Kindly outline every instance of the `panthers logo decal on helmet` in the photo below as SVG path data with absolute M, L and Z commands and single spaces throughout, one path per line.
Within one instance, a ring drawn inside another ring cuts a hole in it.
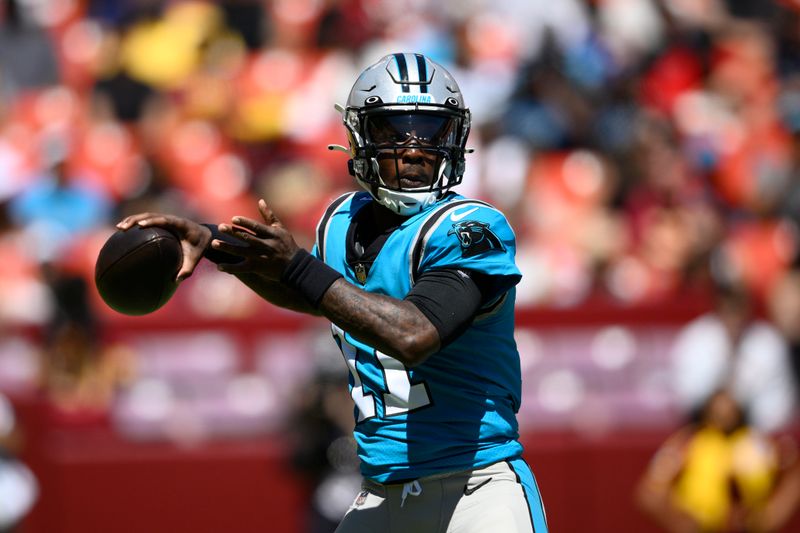
M 461 247 L 463 257 L 471 257 L 487 251 L 494 250 L 504 251 L 505 247 L 495 233 L 489 229 L 489 224 L 476 221 L 466 221 L 453 224 L 447 235 L 455 235 L 459 240 Z

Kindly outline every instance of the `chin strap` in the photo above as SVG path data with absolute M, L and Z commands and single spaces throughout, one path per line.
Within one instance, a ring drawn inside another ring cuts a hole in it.
M 351 154 L 351 150 L 347 147 L 337 144 L 330 144 L 326 147 L 332 151 L 339 151 L 347 154 Z M 339 103 L 335 103 L 334 106 L 335 110 L 344 116 L 345 107 Z
M 375 194 L 368 185 L 358 180 L 362 187 L 369 191 L 378 203 L 403 216 L 410 216 L 418 213 L 438 201 L 439 197 L 435 192 L 421 193 L 405 193 L 378 188 Z
M 346 147 L 341 145 L 335 144 L 328 144 L 327 148 L 332 151 L 337 151 L 345 153 L 349 155 L 350 154 L 350 150 Z

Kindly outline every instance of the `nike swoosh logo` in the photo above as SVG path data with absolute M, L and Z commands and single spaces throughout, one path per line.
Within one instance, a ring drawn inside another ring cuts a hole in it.
M 468 215 L 478 210 L 480 208 L 476 207 L 457 213 L 455 212 L 451 213 L 450 218 L 452 221 L 457 222 L 459 221 Z
M 470 488 L 466 485 L 465 485 L 463 493 L 468 496 L 472 494 L 492 480 L 492 476 L 484 481 L 477 485 L 471 488 Z

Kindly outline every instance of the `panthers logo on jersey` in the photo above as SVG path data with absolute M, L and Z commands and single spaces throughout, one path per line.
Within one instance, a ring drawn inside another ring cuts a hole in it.
M 453 224 L 452 228 L 448 231 L 448 235 L 455 235 L 459 240 L 461 247 L 463 257 L 471 257 L 486 251 L 493 250 L 505 251 L 505 247 L 495 233 L 489 229 L 489 224 L 472 220 Z

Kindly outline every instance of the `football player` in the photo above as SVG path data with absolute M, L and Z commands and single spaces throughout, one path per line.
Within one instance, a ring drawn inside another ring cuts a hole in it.
M 348 168 L 364 191 L 345 194 L 331 204 L 318 224 L 316 242 L 310 253 L 300 248 L 263 199 L 258 202 L 263 221 L 234 216 L 230 223 L 204 226 L 179 217 L 147 213 L 127 217 L 117 227 L 125 230 L 136 224 L 166 226 L 182 237 L 185 259 L 178 278 L 186 278 L 204 255 L 273 304 L 327 317 L 350 372 L 350 393 L 354 402 L 355 434 L 364 482 L 337 531 L 343 533 L 374 531 L 545 532 L 547 528 L 542 502 L 533 474 L 523 458 L 516 417 L 521 398 L 520 362 L 513 335 L 515 286 L 522 277 L 515 263 L 515 235 L 502 213 L 486 203 L 461 196 L 450 190 L 462 181 L 471 116 L 457 84 L 448 71 L 422 54 L 399 53 L 385 56 L 360 74 L 341 110 L 350 147 L 330 146 L 349 153 Z

